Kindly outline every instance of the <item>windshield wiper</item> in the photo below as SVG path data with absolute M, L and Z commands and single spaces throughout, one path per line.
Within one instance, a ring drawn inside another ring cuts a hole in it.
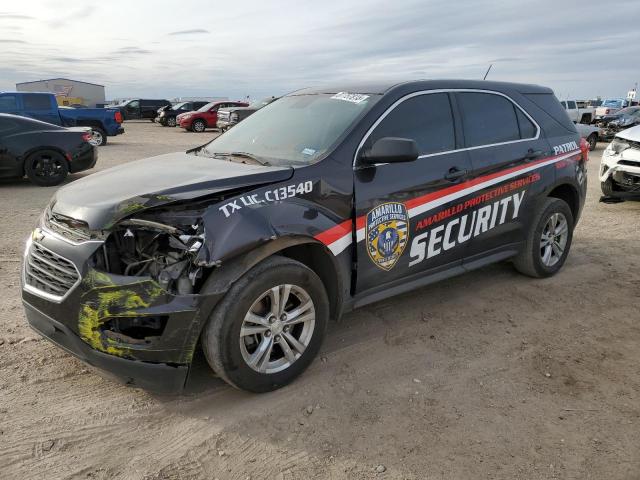
M 231 156 L 251 159 L 257 163 L 264 166 L 268 166 L 271 164 L 265 160 L 259 158 L 252 154 L 245 152 L 215 152 L 211 154 L 214 157 L 218 156 L 227 157 Z

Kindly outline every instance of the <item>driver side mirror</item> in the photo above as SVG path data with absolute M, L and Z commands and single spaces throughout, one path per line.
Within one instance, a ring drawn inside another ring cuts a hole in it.
M 360 163 L 367 165 L 372 165 L 380 163 L 392 163 L 411 162 L 416 160 L 419 155 L 418 147 L 415 141 L 411 139 L 394 137 L 384 137 L 377 140 L 370 149 L 363 150 L 360 155 Z

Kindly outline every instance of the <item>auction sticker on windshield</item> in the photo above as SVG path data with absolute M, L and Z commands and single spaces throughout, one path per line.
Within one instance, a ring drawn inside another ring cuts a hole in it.
M 360 94 L 343 92 L 340 92 L 330 98 L 334 99 L 346 101 L 358 104 L 369 98 L 369 95 Z

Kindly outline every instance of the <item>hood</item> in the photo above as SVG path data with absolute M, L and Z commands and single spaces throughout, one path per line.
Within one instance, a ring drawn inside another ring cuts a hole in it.
M 634 142 L 640 142 L 640 126 L 634 126 L 636 127 L 629 128 L 617 134 L 616 133 L 616 138 L 620 138 Z
M 140 160 L 98 172 L 73 182 L 58 190 L 52 202 L 53 212 L 86 222 L 91 230 L 108 229 L 121 219 L 149 208 L 241 188 L 284 181 L 293 175 L 293 167 L 271 167 L 245 164 L 198 156 L 178 152 Z

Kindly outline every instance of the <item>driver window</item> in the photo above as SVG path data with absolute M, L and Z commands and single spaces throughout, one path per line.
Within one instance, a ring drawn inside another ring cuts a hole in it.
M 455 149 L 455 137 L 453 116 L 448 94 L 443 93 L 425 94 L 410 98 L 402 102 L 391 111 L 374 130 L 367 141 L 369 147 L 379 139 L 385 137 L 396 137 L 413 139 L 416 143 L 420 155 L 434 154 Z
M 133 101 L 128 104 L 128 108 L 131 109 L 135 109 L 139 108 L 140 102 L 136 100 L 137 101 Z

